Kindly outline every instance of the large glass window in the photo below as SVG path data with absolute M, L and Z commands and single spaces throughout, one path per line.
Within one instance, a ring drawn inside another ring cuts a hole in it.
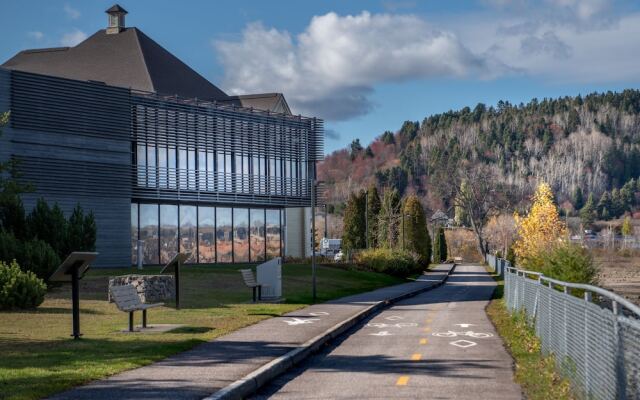
M 170 205 L 164 204 L 160 206 L 160 261 L 163 265 L 167 263 L 177 254 L 178 248 L 178 205 Z
M 138 177 L 138 186 L 146 186 L 146 175 L 147 177 L 146 168 L 146 146 L 143 144 L 138 144 L 136 151 L 136 158 Z
M 266 226 L 267 260 L 275 257 L 280 257 L 281 235 L 280 210 L 266 209 Z
M 198 188 L 201 190 L 206 190 L 206 176 L 207 172 L 206 167 L 207 167 L 206 162 L 206 152 L 202 151 L 198 151 Z
M 232 213 L 231 208 L 216 208 L 216 239 L 217 261 L 221 263 L 228 263 L 233 261 L 232 254 L 233 256 L 232 233 Z
M 162 204 L 141 204 L 131 203 L 131 238 L 132 250 L 131 259 L 133 264 L 137 263 L 137 239 L 143 240 L 143 264 L 164 264 L 171 260 L 178 251 L 191 252 L 192 256 L 186 261 L 203 263 L 258 262 L 280 256 L 282 242 L 281 211 L 276 209 L 252 208 L 254 209 L 203 206 Z
M 177 165 L 177 161 L 176 157 L 177 153 L 175 147 L 169 147 L 168 150 L 168 186 L 172 189 L 176 189 L 178 185 Z
M 207 152 L 207 184 L 206 186 L 208 191 L 212 191 L 215 190 L 214 187 L 215 159 L 214 154 L 213 152 Z
M 195 150 L 188 150 L 188 166 L 187 170 L 188 182 L 188 187 L 191 189 L 196 189 L 197 185 L 196 180 L 196 154 Z
M 158 204 L 140 204 L 140 240 L 144 240 L 144 264 L 159 264 L 159 254 L 158 241 L 159 237 L 158 232 Z
M 224 156 L 225 164 L 224 162 L 225 182 L 225 191 L 230 192 L 232 191 L 232 172 L 233 174 L 232 167 L 232 154 L 230 153 L 225 153 Z
M 190 252 L 191 255 L 186 262 L 193 263 L 197 261 L 197 210 L 196 206 L 190 206 L 180 205 L 180 252 Z
M 138 230 L 138 203 L 131 203 L 131 232 L 132 264 L 135 265 L 137 264 L 137 252 Z
M 215 263 L 215 207 L 198 207 L 198 232 L 199 254 L 198 263 Z
M 217 190 L 220 191 L 224 191 L 225 189 L 225 157 L 223 152 L 217 152 L 217 177 L 218 183 Z
M 249 220 L 248 209 L 244 208 L 233 208 L 233 242 L 234 262 L 249 262 L 249 239 L 248 224 Z
M 150 187 L 157 187 L 156 174 L 156 147 L 149 145 L 147 148 L 147 161 L 148 181 L 147 185 Z
M 251 251 L 250 254 L 252 262 L 259 262 L 265 260 L 265 209 L 250 209 L 250 247 Z
M 158 147 L 158 170 L 159 176 L 158 180 L 160 188 L 167 188 L 167 148 L 163 147 Z
M 184 149 L 178 149 L 178 160 L 179 168 L 178 175 L 180 184 L 180 188 L 187 188 L 188 177 L 187 164 L 187 151 Z

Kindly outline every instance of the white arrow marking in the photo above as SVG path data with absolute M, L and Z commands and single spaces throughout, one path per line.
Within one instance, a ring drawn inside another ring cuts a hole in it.
M 382 332 L 374 333 L 373 333 L 369 335 L 376 336 L 389 336 L 393 335 L 391 334 L 387 331 L 380 331 Z
M 459 326 L 463 328 L 466 328 L 471 326 L 475 326 L 474 324 L 462 323 L 460 324 L 455 324 L 453 325 Z
M 300 325 L 305 324 L 312 324 L 313 322 L 319 320 L 317 319 L 307 319 L 293 318 L 290 320 L 282 320 L 285 322 L 290 326 Z

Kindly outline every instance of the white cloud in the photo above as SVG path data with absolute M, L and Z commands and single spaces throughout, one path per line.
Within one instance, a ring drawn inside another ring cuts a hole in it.
M 31 31 L 27 33 L 28 37 L 29 37 L 37 41 L 40 41 L 45 38 L 43 37 L 45 36 L 43 32 L 39 31 Z
M 225 88 L 232 93 L 280 91 L 285 94 L 295 113 L 310 114 L 333 120 L 346 119 L 369 112 L 372 106 L 369 97 L 376 84 L 439 77 L 463 77 L 486 78 L 494 74 L 499 65 L 489 65 L 483 57 L 468 50 L 452 32 L 436 29 L 418 17 L 410 15 L 373 14 L 366 12 L 352 16 L 340 16 L 332 12 L 324 15 L 314 17 L 304 32 L 294 37 L 289 33 L 254 23 L 247 26 L 240 41 L 215 41 L 214 45 L 225 71 Z
M 546 7 L 531 6 L 521 11 L 509 10 L 505 12 L 481 13 L 465 17 L 463 21 L 450 18 L 441 22 L 457 33 L 462 43 L 475 53 L 484 53 L 527 76 L 542 78 L 551 83 L 608 83 L 640 80 L 640 70 L 636 67 L 640 62 L 640 13 L 624 11 L 613 8 L 611 4 L 595 0 L 545 0 Z
M 224 88 L 234 94 L 278 91 L 284 93 L 294 112 L 322 117 L 329 120 L 344 120 L 368 113 L 373 109 L 372 94 L 379 84 L 434 78 L 491 79 L 513 74 L 543 80 L 549 83 L 580 83 L 599 84 L 640 81 L 640 13 L 616 2 L 597 0 L 484 0 L 485 9 L 461 14 L 443 14 L 432 18 L 438 24 L 428 23 L 420 16 L 410 15 L 361 13 L 357 15 L 342 16 L 332 13 L 313 17 L 302 33 L 295 34 L 254 23 L 247 26 L 240 39 L 213 41 L 218 57 L 225 71 Z
M 71 7 L 68 3 L 63 6 L 64 13 L 65 12 L 70 19 L 78 19 L 81 15 L 80 11 L 72 7 Z
M 80 30 L 76 29 L 75 30 L 64 34 L 59 42 L 63 46 L 73 47 L 83 41 L 88 37 L 86 33 Z

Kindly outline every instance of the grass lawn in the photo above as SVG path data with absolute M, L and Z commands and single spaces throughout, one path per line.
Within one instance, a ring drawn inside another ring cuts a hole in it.
M 492 275 L 499 282 L 494 294 L 493 299 L 487 307 L 487 313 L 502 338 L 515 361 L 515 380 L 522 388 L 527 399 L 536 400 L 544 400 L 548 399 L 565 400 L 573 399 L 569 382 L 558 374 L 553 356 L 544 356 L 541 352 L 541 344 L 533 329 L 526 323 L 526 319 L 522 313 L 512 315 L 508 312 L 503 298 L 504 286 L 504 280 L 498 280 L 496 275 Z
M 204 342 L 267 318 L 284 314 L 311 303 L 311 277 L 309 265 L 288 264 L 283 266 L 283 292 L 287 302 L 282 304 L 251 304 L 251 290 L 245 287 L 238 271 L 242 266 L 186 266 L 181 276 L 182 295 L 180 311 L 167 306 L 148 311 L 149 323 L 163 323 L 186 324 L 184 328 L 164 334 L 123 334 L 118 331 L 127 327 L 128 316 L 106 301 L 108 277 L 136 272 L 132 269 L 92 270 L 81 282 L 81 331 L 84 337 L 78 341 L 71 340 L 71 314 L 70 285 L 53 288 L 37 310 L 16 312 L 0 312 L 0 399 L 37 399 L 92 380 L 151 363 Z M 397 278 L 369 272 L 353 271 L 331 266 L 318 266 L 318 302 L 403 282 Z M 144 274 L 158 273 L 159 268 L 145 268 Z M 136 324 L 140 324 L 141 312 L 136 314 Z

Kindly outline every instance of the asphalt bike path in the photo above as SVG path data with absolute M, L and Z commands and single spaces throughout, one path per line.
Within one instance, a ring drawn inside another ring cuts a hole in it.
M 504 347 L 501 339 L 484 311 L 496 284 L 483 267 L 475 265 L 458 265 L 443 286 L 402 301 L 364 321 L 347 334 L 335 341 L 324 351 L 314 355 L 262 388 L 253 399 L 402 399 L 522 399 L 521 389 L 513 380 L 513 360 Z
M 355 317 L 376 305 L 380 306 L 388 300 L 439 285 L 446 279 L 454 265 L 441 265 L 414 281 L 307 307 L 282 316 L 268 319 L 147 366 L 120 373 L 108 378 L 90 383 L 53 396 L 50 399 L 98 400 L 103 399 L 201 399 L 211 395 L 292 352 L 310 340 L 324 334 L 344 322 L 355 321 Z M 230 398 L 236 397 L 241 391 L 234 390 L 228 393 Z M 148 334 L 146 338 L 152 339 L 154 335 Z

